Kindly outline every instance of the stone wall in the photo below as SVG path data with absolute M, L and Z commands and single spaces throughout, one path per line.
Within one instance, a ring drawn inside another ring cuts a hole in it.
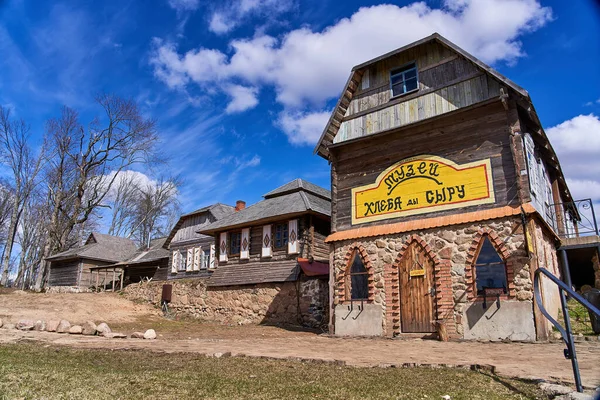
M 173 286 L 173 294 L 170 308 L 180 314 L 215 322 L 239 324 L 278 323 L 301 325 L 311 327 L 321 327 L 328 323 L 328 282 L 320 279 L 305 279 L 295 282 L 271 283 L 243 286 L 210 288 L 206 286 L 207 279 L 185 279 L 167 282 Z M 130 300 L 147 302 L 159 307 L 161 298 L 162 287 L 166 282 L 143 282 L 127 286 L 124 290 L 125 296 Z
M 455 337 L 463 337 L 466 320 L 466 310 L 475 302 L 481 302 L 474 289 L 473 275 L 471 264 L 483 236 L 488 236 L 507 263 L 509 292 L 502 300 L 527 302 L 532 307 L 533 292 L 528 258 L 525 246 L 525 238 L 520 218 L 516 217 L 509 217 L 504 219 L 405 233 L 343 241 L 334 243 L 334 269 L 336 285 L 334 305 L 344 304 L 343 279 L 349 256 L 355 247 L 366 254 L 370 278 L 372 284 L 369 303 L 380 305 L 382 330 L 386 335 L 399 334 L 401 329 L 396 318 L 399 299 L 395 290 L 393 273 L 397 275 L 397 264 L 403 252 L 411 242 L 416 241 L 432 259 L 435 265 L 437 316 L 438 320 L 442 320 L 446 323 L 449 334 Z M 483 319 L 477 323 L 486 323 Z
M 50 286 L 52 287 L 47 287 L 45 290 L 46 293 L 86 293 L 93 292 L 93 290 L 88 287 L 68 286 Z

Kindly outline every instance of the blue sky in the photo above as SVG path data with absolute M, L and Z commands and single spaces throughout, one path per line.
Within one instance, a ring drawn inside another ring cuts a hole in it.
M 560 157 L 575 196 L 600 198 L 600 9 L 593 0 L 551 1 L 517 0 L 461 0 L 379 3 L 370 1 L 280 0 L 228 0 L 210 3 L 197 0 L 114 1 L 36 1 L 0 0 L 0 103 L 31 124 L 34 138 L 41 138 L 45 120 L 57 115 L 64 104 L 79 110 L 85 122 L 97 114 L 92 97 L 101 91 L 136 98 L 146 115 L 157 119 L 160 129 L 162 151 L 171 158 L 170 171 L 161 171 L 182 176 L 181 200 L 184 212 L 217 201 L 233 204 L 238 198 L 253 203 L 276 186 L 300 177 L 329 188 L 329 168 L 327 162 L 311 152 L 352 66 L 438 31 L 527 89 Z

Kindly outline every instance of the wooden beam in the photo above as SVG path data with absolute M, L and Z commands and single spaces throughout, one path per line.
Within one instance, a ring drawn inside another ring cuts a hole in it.
M 116 270 L 117 269 L 113 268 L 113 277 L 112 281 L 111 290 L 113 293 L 115 290 L 116 273 Z
M 96 272 L 96 290 L 98 290 L 99 286 L 99 270 L 94 271 Z
M 125 269 L 123 267 L 121 270 L 120 288 L 121 292 L 123 290 L 124 276 Z

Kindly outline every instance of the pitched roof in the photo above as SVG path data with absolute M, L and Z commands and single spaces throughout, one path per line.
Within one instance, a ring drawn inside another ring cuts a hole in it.
M 225 286 L 244 285 L 271 282 L 279 282 L 294 281 L 298 279 L 300 269 L 296 260 L 287 260 L 283 261 L 271 261 L 263 263 L 237 263 L 221 265 L 215 270 L 208 281 L 207 285 L 211 287 L 220 286 Z
M 173 238 L 177 232 L 181 227 L 186 218 L 190 217 L 207 212 L 209 212 L 213 215 L 216 220 L 219 220 L 226 216 L 235 212 L 235 207 L 220 203 L 216 203 L 211 205 L 203 207 L 191 212 L 181 215 L 179 219 L 172 229 L 169 234 L 164 240 L 163 247 L 167 248 L 171 242 Z M 202 235 L 198 237 L 198 238 L 202 238 Z
M 168 250 L 163 247 L 167 237 L 152 239 L 149 247 L 143 247 L 139 249 L 132 255 L 128 259 L 123 261 L 117 264 L 128 265 L 146 263 L 156 261 L 167 258 L 169 258 L 170 254 L 169 250 Z
M 568 202 L 572 197 L 556 155 L 543 128 L 528 92 L 517 84 L 464 50 L 437 33 L 434 34 L 358 65 L 353 68 L 335 107 L 313 152 L 329 160 L 329 146 L 333 144 L 334 139 L 337 134 L 350 103 L 356 90 L 359 86 L 365 69 L 373 64 L 423 44 L 434 41 L 450 49 L 471 62 L 477 67 L 497 80 L 503 83 L 516 94 L 519 100 L 518 104 L 539 128 L 535 138 L 539 142 L 548 154 L 548 161 L 556 170 L 560 186 Z M 383 134 L 388 131 L 383 131 L 374 134 Z
M 67 250 L 49 257 L 46 259 L 51 261 L 64 259 L 79 258 L 91 259 L 112 262 L 116 262 L 124 260 L 130 257 L 137 250 L 137 246 L 131 239 L 93 232 L 89 236 L 84 245 L 79 247 Z
M 330 217 L 331 213 L 330 191 L 303 180 L 297 179 L 274 190 L 264 195 L 265 199 L 242 210 L 229 215 L 199 230 L 198 233 L 209 234 L 213 234 L 220 230 L 239 227 L 247 226 L 251 224 L 263 222 L 285 216 L 299 215 L 310 211 Z

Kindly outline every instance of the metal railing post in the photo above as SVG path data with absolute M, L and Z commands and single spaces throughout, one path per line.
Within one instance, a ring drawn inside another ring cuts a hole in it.
M 566 343 L 567 349 L 565 349 L 565 357 L 571 360 L 576 388 L 578 392 L 583 392 L 583 391 L 576 353 L 572 331 L 567 301 L 564 291 L 559 288 L 559 292 L 560 296 L 563 315 L 567 337 L 565 341 Z

